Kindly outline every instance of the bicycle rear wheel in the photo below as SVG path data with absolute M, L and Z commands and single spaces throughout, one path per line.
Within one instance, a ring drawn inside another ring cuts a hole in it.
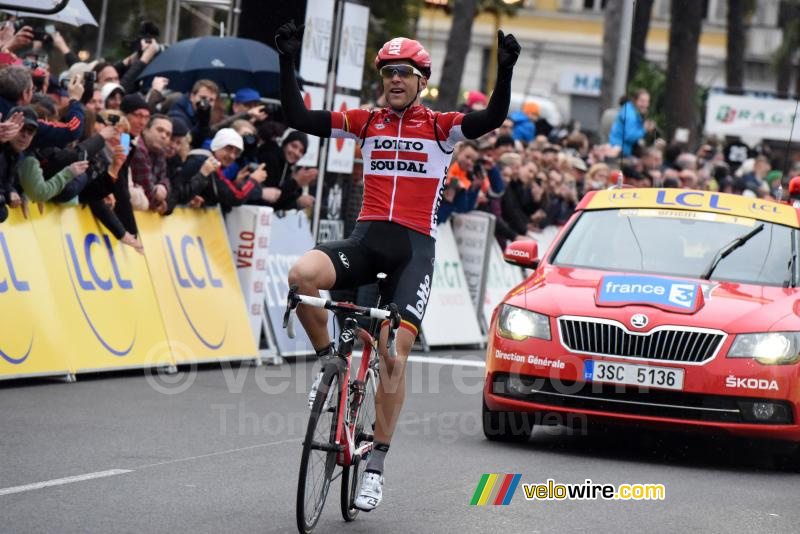
M 347 521 L 353 521 L 358 516 L 359 510 L 354 504 L 362 474 L 366 468 L 368 458 L 371 451 L 376 414 L 375 409 L 375 399 L 377 387 L 377 376 L 375 370 L 369 367 L 365 376 L 363 393 L 357 411 L 354 438 L 356 448 L 365 444 L 370 444 L 367 452 L 361 456 L 354 456 L 352 465 L 343 467 L 342 477 L 340 505 L 343 518 Z
M 325 503 L 336 462 L 335 438 L 341 388 L 338 367 L 334 364 L 327 364 L 323 370 L 323 374 L 310 415 L 302 452 L 297 492 L 296 513 L 297 525 L 300 532 L 305 534 L 311 532 L 317 523 Z

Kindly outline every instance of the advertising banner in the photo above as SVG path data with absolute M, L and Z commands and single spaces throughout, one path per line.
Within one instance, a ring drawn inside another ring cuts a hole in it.
M 778 140 L 800 139 L 800 121 L 794 121 L 794 131 L 792 132 L 793 119 L 796 109 L 796 101 L 783 99 L 769 99 L 746 96 L 742 96 L 719 94 L 710 94 L 706 106 L 705 133 L 709 134 L 743 136 L 750 138 L 756 138 Z
M 369 7 L 346 2 L 344 5 L 342 25 L 342 32 L 340 37 L 336 84 L 340 87 L 361 91 L 362 86 L 363 73 L 369 18 Z
M 40 257 L 51 281 L 52 298 L 58 311 L 43 320 L 48 323 L 59 322 L 63 333 L 59 347 L 74 347 L 72 365 L 75 373 L 94 371 L 172 365 L 174 360 L 168 347 L 157 300 L 151 283 L 145 258 L 132 248 L 121 244 L 96 221 L 89 210 L 46 204 L 44 216 L 32 209 L 32 222 L 41 253 Z
M 72 372 L 72 362 L 75 357 L 75 345 L 63 342 L 64 337 L 61 318 L 67 312 L 59 308 L 60 300 L 56 298 L 31 221 L 24 219 L 20 209 L 10 209 L 8 219 L 0 225 L 0 311 L 0 379 L 18 378 L 27 376 L 66 375 Z
M 178 208 L 167 218 L 151 213 L 137 212 L 136 215 L 154 288 L 163 317 L 167 338 L 171 343 L 176 364 L 182 363 L 237 359 L 254 359 L 258 356 L 235 268 L 231 256 L 231 249 L 219 210 Z
M 481 308 L 479 304 L 482 300 L 489 256 L 489 240 L 494 241 L 494 215 L 482 212 L 474 212 L 470 213 L 457 214 L 452 217 L 452 228 L 463 267 L 466 280 L 474 307 L 480 312 Z
M 352 174 L 355 150 L 355 140 L 336 138 L 329 141 L 328 146 L 327 171 L 332 172 L 343 173 L 348 174 Z M 333 104 L 333 110 L 343 112 L 349 109 L 359 108 L 359 98 L 340 94 L 335 94 Z
M 523 272 L 521 268 L 506 263 L 503 258 L 502 251 L 496 240 L 491 239 L 488 257 L 488 264 L 485 289 L 482 305 L 482 312 L 488 326 L 490 324 L 493 312 L 496 306 L 501 303 L 506 294 L 524 279 Z
M 327 80 L 329 59 L 331 50 L 334 14 L 334 0 L 306 0 L 306 14 L 300 65 L 300 74 L 304 81 L 321 84 L 325 84 Z
M 297 163 L 298 166 L 315 167 L 318 165 L 320 141 L 320 137 L 308 135 L 308 147 L 305 154 Z M 310 86 L 306 86 L 304 90 L 303 96 L 305 104 L 308 109 L 320 110 L 324 109 L 325 95 L 324 89 Z
M 272 207 L 243 205 L 235 208 L 226 216 L 225 223 L 236 269 L 243 294 L 253 336 L 256 347 L 260 342 L 263 323 L 266 265 L 273 212 Z
M 306 252 L 315 247 L 306 213 L 293 210 L 288 212 L 282 217 L 275 216 L 272 220 L 271 239 L 266 270 L 265 302 L 270 325 L 276 341 L 279 354 L 283 356 L 292 356 L 315 353 L 311 343 L 298 320 L 295 320 L 296 339 L 290 339 L 282 325 L 288 291 L 288 276 L 291 266 Z M 332 322 L 329 315 L 329 331 L 332 331 Z M 328 293 L 324 292 L 323 296 L 328 299 Z
M 429 301 L 422 323 L 422 331 L 429 346 L 455 345 L 479 345 L 484 340 L 471 299 L 469 290 L 453 232 L 449 224 L 438 225 L 438 235 L 436 243 L 436 255 L 433 279 L 430 285 Z

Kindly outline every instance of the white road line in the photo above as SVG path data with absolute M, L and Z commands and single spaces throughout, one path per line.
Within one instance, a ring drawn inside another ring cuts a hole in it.
M 142 466 L 138 467 L 138 469 L 142 469 L 175 463 L 189 461 L 203 458 L 232 453 L 261 448 L 302 441 L 302 438 L 293 438 L 295 439 L 290 439 L 273 442 L 265 443 L 239 448 L 220 451 L 189 457 L 174 459 Z
M 132 472 L 132 470 L 122 469 L 113 469 L 109 470 L 68 477 L 18 486 L 0 489 L 0 496 L 5 495 L 19 493 L 54 486 L 62 485 L 89 480 L 123 474 Z
M 438 364 L 443 365 L 456 365 L 472 367 L 485 367 L 485 362 L 476 360 L 458 359 L 435 357 L 416 355 L 409 355 L 408 361 L 414 362 Z
M 295 438 L 274 442 L 266 443 L 194 456 L 170 460 L 141 466 L 136 469 L 114 469 L 46 481 L 24 485 L 0 489 L 0 496 L 45 488 L 50 487 L 117 475 L 129 473 L 142 469 L 169 464 L 194 460 L 208 457 L 239 452 L 258 448 L 269 447 L 288 443 L 301 442 L 302 438 Z

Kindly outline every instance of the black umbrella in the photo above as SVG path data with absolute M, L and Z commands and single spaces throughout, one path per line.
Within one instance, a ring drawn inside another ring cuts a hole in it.
M 262 96 L 277 96 L 279 92 L 279 65 L 278 52 L 267 46 L 254 40 L 232 37 L 214 37 L 210 36 L 179 41 L 158 55 L 146 68 L 139 77 L 148 85 L 154 76 L 163 76 L 169 78 L 169 88 L 176 91 L 186 92 L 190 91 L 194 82 L 200 79 L 209 79 L 216 82 L 224 92 L 232 93 L 243 87 L 250 87 L 258 90 Z

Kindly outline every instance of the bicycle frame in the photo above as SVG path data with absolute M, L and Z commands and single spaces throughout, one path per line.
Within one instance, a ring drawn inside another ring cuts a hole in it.
M 372 359 L 373 352 L 376 348 L 376 340 L 369 332 L 360 327 L 355 327 L 355 333 L 361 340 L 364 346 L 359 367 L 356 375 L 356 379 L 351 385 L 351 365 L 352 352 L 347 357 L 347 363 L 343 375 L 339 406 L 344 408 L 339 410 L 335 441 L 336 445 L 341 447 L 341 451 L 337 456 L 337 465 L 346 466 L 352 465 L 354 457 L 361 457 L 373 447 L 371 440 L 360 447 L 356 447 L 355 427 L 358 414 L 352 412 L 352 408 L 348 405 L 347 398 L 351 387 L 364 387 L 367 372 Z M 358 399 L 358 409 L 362 408 Z

